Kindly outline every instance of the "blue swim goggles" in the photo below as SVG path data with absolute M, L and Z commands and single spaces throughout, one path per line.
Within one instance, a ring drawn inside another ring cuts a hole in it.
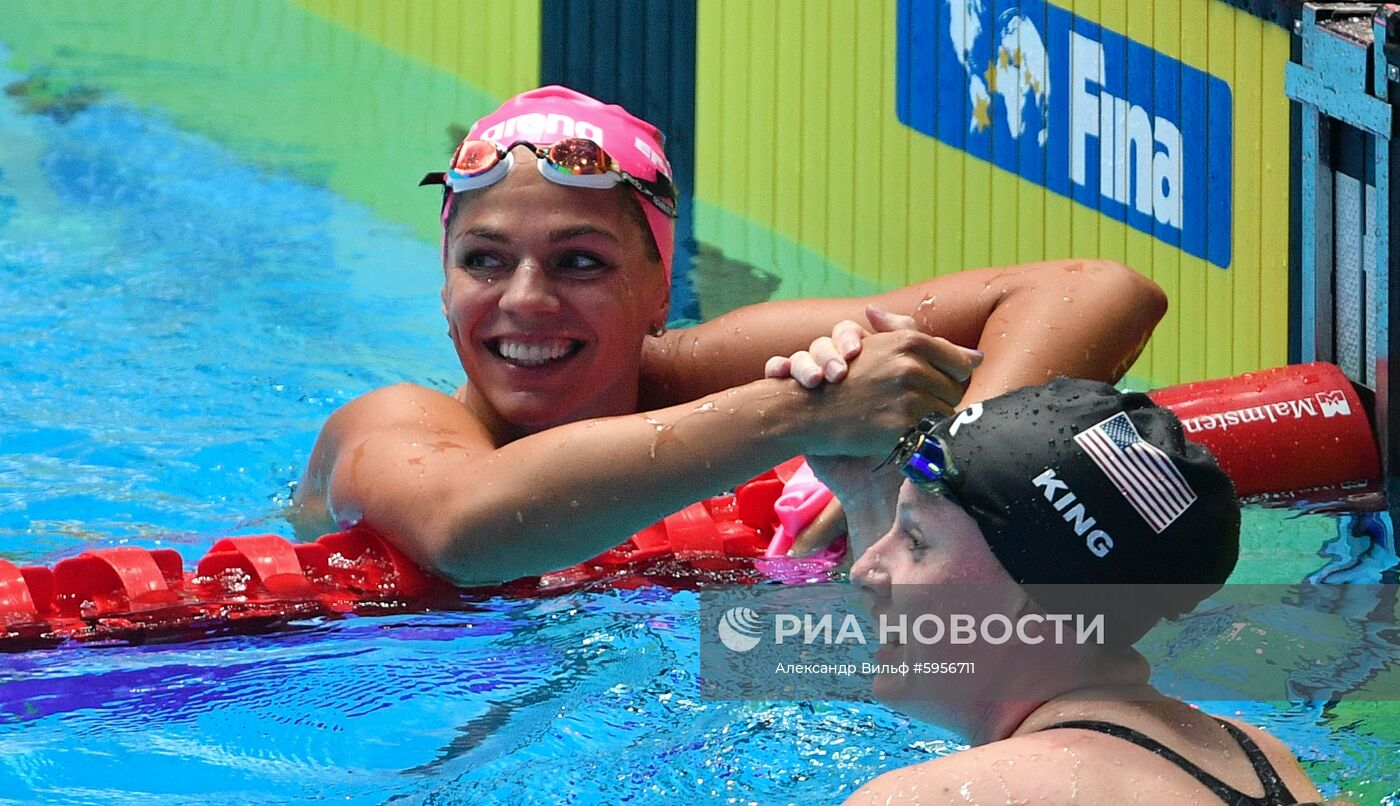
M 897 461 L 902 474 L 920 489 L 957 500 L 950 487 L 960 476 L 949 452 L 946 440 L 934 432 L 936 427 L 947 418 L 940 415 L 926 417 L 900 437 L 889 457 L 880 466 Z

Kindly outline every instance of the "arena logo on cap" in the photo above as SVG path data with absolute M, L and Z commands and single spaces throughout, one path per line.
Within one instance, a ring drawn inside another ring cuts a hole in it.
M 481 132 L 480 139 L 501 143 L 514 139 L 522 139 L 532 142 L 541 142 L 574 137 L 584 138 L 605 147 L 603 127 L 587 121 L 578 120 L 566 115 L 555 113 L 526 113 L 497 122 Z
M 896 111 L 902 123 L 1225 269 L 1232 260 L 1233 99 L 1228 83 L 1043 0 L 899 0 Z
M 669 164 L 665 158 L 651 147 L 647 142 L 640 137 L 634 137 L 634 146 L 650 163 L 661 171 L 667 176 L 671 176 L 671 169 Z
M 949 429 L 950 436 L 956 436 L 963 425 L 969 424 L 977 421 L 983 414 L 984 408 L 982 403 L 978 402 L 970 405 L 957 414 Z

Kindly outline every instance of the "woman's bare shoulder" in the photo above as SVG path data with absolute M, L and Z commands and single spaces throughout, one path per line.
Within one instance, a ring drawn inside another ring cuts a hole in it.
M 475 418 L 465 406 L 451 395 L 417 384 L 404 382 L 376 389 L 351 400 L 335 412 L 327 423 L 327 427 L 344 427 L 368 421 L 370 425 L 382 425 L 395 423 L 405 419 L 418 420 L 425 416 L 475 422 Z
M 1195 785 L 1188 774 L 1164 759 L 1106 734 L 1087 731 L 1049 729 L 994 742 L 884 774 L 865 785 L 846 802 L 850 804 L 897 802 L 916 799 L 925 803 L 1012 802 L 1033 804 L 1084 803 L 1118 804 L 1132 801 L 1123 795 L 1131 782 L 1153 782 L 1153 786 L 1137 790 L 1144 803 L 1156 802 L 1152 793 L 1167 787 L 1182 787 L 1180 803 L 1198 802 L 1185 793 L 1199 794 L 1199 803 L 1219 802 L 1206 788 Z M 1285 745 L 1257 728 L 1235 722 L 1262 747 L 1292 794 L 1305 802 L 1322 798 Z
M 370 391 L 352 400 L 333 413 L 324 425 L 314 453 L 328 451 L 332 454 L 338 453 L 341 446 L 373 433 L 388 430 L 399 432 L 421 431 L 425 433 L 451 435 L 494 447 L 494 442 L 487 427 L 466 405 L 447 393 L 412 383 L 400 383 Z
M 917 802 L 929 804 L 956 804 L 992 802 L 1010 802 L 1030 804 L 1093 803 L 1094 775 L 1073 752 L 1068 752 L 1062 740 L 1033 733 L 990 743 L 883 774 L 862 787 L 846 801 L 847 806 L 901 802 Z
M 484 425 L 458 400 L 442 392 L 413 383 L 399 383 L 368 392 L 348 402 L 330 416 L 318 436 L 294 500 L 294 510 L 299 518 L 314 524 L 314 528 L 322 528 L 330 510 L 325 500 L 330 484 L 330 478 L 343 449 L 347 450 L 378 433 L 392 431 L 404 435 L 417 431 L 428 437 L 436 435 L 490 447 L 493 443 Z
M 1294 796 L 1304 801 L 1321 800 L 1322 796 L 1305 772 L 1291 749 L 1282 741 L 1260 728 L 1242 721 L 1226 718 L 1225 721 L 1239 728 L 1258 745 L 1290 791 Z

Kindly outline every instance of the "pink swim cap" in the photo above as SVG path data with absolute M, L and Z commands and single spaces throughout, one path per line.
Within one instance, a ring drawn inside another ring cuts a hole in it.
M 575 137 L 591 140 L 604 148 L 626 172 L 641 179 L 655 182 L 660 174 L 673 181 L 670 165 L 664 154 L 664 136 L 656 127 L 629 113 L 621 106 L 603 103 L 587 95 L 559 85 L 552 85 L 521 93 L 503 103 L 497 110 L 477 121 L 470 129 L 468 139 L 488 140 L 505 147 L 521 140 L 545 147 L 559 140 Z M 664 267 L 666 283 L 669 288 L 673 260 L 674 230 L 672 219 L 649 200 L 637 193 Z

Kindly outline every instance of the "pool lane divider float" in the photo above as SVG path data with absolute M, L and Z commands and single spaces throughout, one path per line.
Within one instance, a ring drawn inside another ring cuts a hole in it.
M 133 642 L 263 630 L 286 622 L 318 616 L 460 607 L 464 596 L 546 596 L 583 589 L 632 588 L 655 584 L 681 588 L 753 582 L 771 578 L 793 581 L 824 579 L 840 557 L 840 548 L 807 560 L 765 557 L 770 544 L 790 544 L 791 534 L 820 510 L 825 501 L 800 456 L 739 486 L 734 492 L 690 505 L 589 561 L 559 571 L 486 588 L 459 589 L 426 572 L 370 529 L 355 528 L 296 545 L 274 534 L 220 538 L 188 573 L 177 550 L 130 547 L 98 548 L 47 566 L 19 566 L 0 559 L 0 650 L 23 650 L 68 642 Z M 1150 395 L 1182 418 L 1188 437 L 1210 447 L 1235 482 L 1241 498 L 1279 502 L 1361 501 L 1378 496 L 1380 463 L 1367 415 L 1352 386 L 1337 367 L 1317 362 L 1159 390 Z
M 252 632 L 315 616 L 415 611 L 431 607 L 460 608 L 465 597 L 556 595 L 582 589 L 634 588 L 656 584 L 674 588 L 756 582 L 769 578 L 759 570 L 764 553 L 780 523 L 774 509 L 786 483 L 804 462 L 799 456 L 739 486 L 733 493 L 691 504 L 591 560 L 559 571 L 489 587 L 459 588 L 426 572 L 373 531 L 362 527 L 325 535 L 313 542 L 295 544 L 275 534 L 219 538 L 189 573 L 178 551 L 125 546 L 90 550 L 52 566 L 19 566 L 0 559 L 0 652 L 53 646 L 68 641 L 133 643 L 155 638 L 178 640 L 227 632 Z M 834 562 L 791 560 L 782 572 L 789 576 L 804 569 L 824 578 Z

